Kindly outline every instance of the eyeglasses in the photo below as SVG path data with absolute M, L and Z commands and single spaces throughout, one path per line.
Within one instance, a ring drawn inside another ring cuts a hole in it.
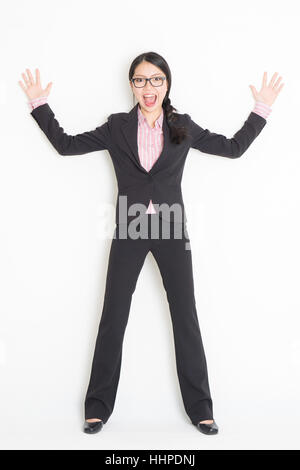
M 130 79 L 132 80 L 130 81 L 133 82 L 134 86 L 138 88 L 144 87 L 148 81 L 150 82 L 152 86 L 157 87 L 162 86 L 164 81 L 165 79 L 166 81 L 166 77 L 162 76 L 158 76 L 160 77 L 143 78 L 139 77 Z

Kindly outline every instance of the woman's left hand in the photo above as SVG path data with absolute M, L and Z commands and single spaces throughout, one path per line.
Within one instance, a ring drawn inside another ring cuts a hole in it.
M 275 72 L 268 86 L 267 83 L 267 72 L 264 72 L 261 90 L 260 89 L 259 93 L 253 85 L 249 85 L 251 89 L 255 101 L 261 101 L 270 106 L 273 104 L 284 85 L 283 82 L 279 87 L 279 84 L 282 78 L 281 75 L 274 84 L 277 72 Z

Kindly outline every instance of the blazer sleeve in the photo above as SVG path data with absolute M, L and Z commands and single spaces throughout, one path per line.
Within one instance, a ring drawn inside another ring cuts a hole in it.
M 110 148 L 111 128 L 111 119 L 112 115 L 110 115 L 105 123 L 95 129 L 74 135 L 68 135 L 60 125 L 48 103 L 46 103 L 37 107 L 30 113 L 46 136 L 58 153 L 63 156 L 72 155 L 80 155 L 95 151 L 108 149 Z
M 232 138 L 228 138 L 221 134 L 211 132 L 207 129 L 204 129 L 194 122 L 187 113 L 187 120 L 188 130 L 191 140 L 191 147 L 199 150 L 205 153 L 232 158 L 238 158 L 243 154 L 258 135 L 266 124 L 266 119 L 259 115 L 253 112 L 251 112 L 241 128 L 236 132 Z

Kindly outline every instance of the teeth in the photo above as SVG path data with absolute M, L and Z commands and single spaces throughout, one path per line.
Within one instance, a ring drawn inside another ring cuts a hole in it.
M 157 95 L 142 95 L 145 97 L 152 97 Z

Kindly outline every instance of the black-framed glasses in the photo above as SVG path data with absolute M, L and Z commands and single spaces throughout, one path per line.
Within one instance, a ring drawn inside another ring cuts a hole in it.
M 140 77 L 132 78 L 131 81 L 134 85 L 135 87 L 140 88 L 146 86 L 147 81 L 149 81 L 150 82 L 152 86 L 157 87 L 162 86 L 164 81 L 165 79 L 166 81 L 166 77 L 162 76 L 157 76 L 159 77 L 144 78 Z

